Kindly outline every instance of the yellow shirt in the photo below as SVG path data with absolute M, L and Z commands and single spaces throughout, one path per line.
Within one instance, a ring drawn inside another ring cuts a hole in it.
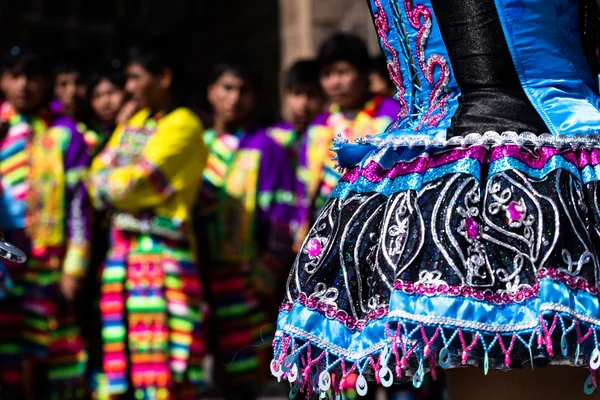
M 134 115 L 126 126 L 119 127 L 112 136 L 104 150 L 94 159 L 91 166 L 89 191 L 96 208 L 103 208 L 109 205 L 116 210 L 133 214 L 150 211 L 155 215 L 168 218 L 183 223 L 189 223 L 191 218 L 191 210 L 202 182 L 202 173 L 206 164 L 207 152 L 203 139 L 202 125 L 198 117 L 188 108 L 178 108 L 157 121 L 152 118 L 149 110 L 143 110 Z

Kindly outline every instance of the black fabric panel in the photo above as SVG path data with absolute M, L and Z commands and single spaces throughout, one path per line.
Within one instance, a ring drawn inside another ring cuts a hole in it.
M 462 94 L 459 100 L 459 107 L 453 118 L 449 136 L 462 135 L 475 132 L 482 133 L 488 131 L 509 131 L 541 133 L 549 132 L 544 122 L 529 101 L 522 88 L 510 54 L 493 0 L 431 0 L 457 81 L 461 88 Z
M 600 27 L 598 23 L 600 16 L 598 8 L 600 4 L 600 0 L 579 0 L 579 18 L 581 39 L 585 54 L 594 76 L 597 76 L 599 72 L 599 66 L 600 56 L 599 52 L 600 48 L 599 44 L 600 34 Z M 597 94 L 598 92 L 598 86 L 592 87 Z

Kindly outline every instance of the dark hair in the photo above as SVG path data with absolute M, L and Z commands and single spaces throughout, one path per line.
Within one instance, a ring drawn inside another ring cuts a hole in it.
M 88 83 L 88 90 L 90 95 L 97 85 L 104 80 L 108 80 L 112 84 L 121 88 L 124 88 L 126 83 L 126 78 L 123 71 L 120 67 L 120 63 L 111 62 L 112 63 L 101 68 L 93 72 L 90 76 Z
M 173 48 L 173 46 L 160 38 L 151 38 L 140 44 L 130 47 L 127 55 L 126 64 L 139 64 L 147 71 L 153 75 L 157 75 L 169 68 L 172 72 L 171 90 L 177 102 L 182 101 L 183 89 L 183 83 L 186 79 L 182 76 L 183 70 L 177 53 Z
M 231 57 L 215 64 L 212 69 L 209 80 L 209 85 L 215 83 L 220 77 L 226 73 L 230 73 L 248 82 L 253 90 L 257 90 L 261 87 L 262 81 L 259 72 L 253 64 L 247 60 L 241 57 Z
M 383 78 L 388 80 L 390 79 L 389 72 L 387 64 L 387 60 L 385 56 L 384 55 L 380 55 L 375 57 L 372 59 L 372 70 L 373 72 L 378 74 L 379 75 Z
M 87 58 L 82 54 L 77 52 L 71 51 L 73 52 L 68 52 L 58 57 L 58 61 L 54 63 L 53 72 L 54 78 L 60 74 L 69 73 L 78 73 L 81 79 L 86 80 L 89 73 L 89 68 L 85 60 Z
M 36 52 L 32 49 L 22 46 L 14 46 L 2 57 L 1 72 L 11 72 L 16 75 L 23 74 L 27 76 L 38 76 L 47 77 L 50 73 L 47 60 L 43 57 L 41 53 Z
M 285 79 L 285 89 L 289 89 L 300 86 L 313 86 L 320 87 L 319 80 L 319 65 L 316 60 L 301 60 L 294 63 L 287 71 Z
M 178 73 L 179 67 L 175 51 L 160 39 L 155 39 L 153 40 L 149 40 L 131 47 L 130 48 L 127 55 L 127 63 L 129 64 L 138 63 L 145 69 L 152 74 L 159 74 L 167 68 L 173 70 L 174 74 L 175 74 L 176 69 Z
M 339 61 L 347 61 L 361 72 L 368 72 L 371 67 L 371 61 L 366 44 L 362 39 L 355 35 L 342 33 L 337 33 L 332 36 L 321 45 L 318 56 L 319 65 L 321 69 Z

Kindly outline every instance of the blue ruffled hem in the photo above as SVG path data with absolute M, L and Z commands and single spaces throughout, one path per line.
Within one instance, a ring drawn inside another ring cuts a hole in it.
M 416 387 L 420 386 L 427 370 L 435 375 L 435 367 L 449 368 L 471 365 L 483 368 L 485 373 L 490 369 L 507 369 L 522 366 L 540 357 L 547 359 L 547 363 L 558 363 L 581 367 L 589 366 L 593 373 L 600 368 L 600 346 L 598 339 L 600 324 L 600 311 L 596 295 L 570 287 L 564 283 L 546 278 L 540 281 L 540 295 L 522 302 L 500 305 L 484 301 L 461 297 L 409 294 L 396 290 L 392 293 L 388 314 L 367 324 L 362 330 L 350 329 L 344 324 L 296 302 L 291 309 L 280 313 L 278 329 L 274 343 L 275 357 L 271 364 L 272 373 L 278 378 L 288 380 L 292 386 L 292 394 L 302 391 L 313 393 L 336 393 L 343 387 L 345 379 L 351 372 L 358 373 L 357 392 L 364 395 L 363 378 L 368 375 L 386 387 L 396 381 L 411 380 Z M 585 385 L 588 391 L 596 386 L 591 376 Z

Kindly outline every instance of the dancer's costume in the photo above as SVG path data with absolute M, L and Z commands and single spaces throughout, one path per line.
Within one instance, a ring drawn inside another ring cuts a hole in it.
M 294 125 L 288 122 L 283 121 L 273 125 L 266 129 L 266 134 L 287 150 L 291 152 L 291 156 L 297 159 L 297 155 L 304 132 L 299 132 L 295 129 Z
M 270 342 L 273 337 L 274 327 L 269 321 L 278 313 L 274 293 L 285 280 L 291 258 L 290 222 L 293 212 L 292 173 L 285 149 L 263 132 L 250 129 L 240 129 L 232 133 L 209 130 L 205 133 L 205 141 L 209 151 L 209 155 L 204 177 L 199 223 L 202 270 L 206 277 L 213 320 L 211 332 L 212 348 L 215 352 L 219 367 L 217 379 L 226 391 L 247 389 L 247 398 L 251 398 L 261 378 L 266 378 L 270 350 L 265 338 Z
M 186 108 L 178 108 L 165 115 L 152 116 L 149 110 L 141 110 L 123 127 L 117 129 L 102 152 L 93 161 L 90 173 L 91 177 L 90 192 L 97 208 L 111 210 L 111 243 L 101 280 L 101 301 L 104 381 L 98 384 L 99 397 L 134 392 L 137 399 L 149 400 L 170 398 L 182 390 L 192 390 L 195 399 L 203 389 L 204 378 L 203 373 L 204 338 L 202 332 L 202 291 L 195 260 L 195 242 L 191 226 L 191 210 L 200 187 L 202 173 L 206 160 L 206 152 L 202 139 L 202 126 L 196 115 Z
M 427 371 L 471 365 L 488 370 L 559 364 L 592 368 L 593 373 L 585 384 L 588 392 L 595 387 L 595 372 L 600 366 L 600 307 L 598 299 L 600 204 L 598 199 L 600 174 L 600 106 L 593 60 L 596 10 L 594 2 L 585 5 L 573 0 L 371 0 L 371 10 L 401 107 L 397 120 L 382 134 L 352 143 L 336 142 L 338 162 L 345 172 L 305 241 L 291 273 L 278 322 L 272 373 L 291 382 L 293 391 L 324 392 L 337 389 L 348 374 L 358 372 L 357 391 L 366 392 L 365 378 L 373 378 L 385 386 L 407 379 L 419 387 Z
M 0 381 L 6 391 L 17 390 L 23 385 L 22 366 L 23 358 L 43 368 L 49 381 L 52 398 L 68 399 L 83 397 L 82 388 L 86 359 L 85 349 L 76 323 L 73 304 L 65 300 L 61 293 L 60 282 L 63 275 L 82 277 L 88 264 L 90 207 L 83 181 L 88 162 L 88 155 L 83 139 L 70 120 L 61 117 L 55 118 L 49 114 L 28 116 L 15 113 L 9 103 L 3 103 L 0 112 L 11 114 L 8 133 L 0 145 L 0 171 L 2 175 L 2 204 L 0 220 L 7 239 L 25 251 L 29 258 L 26 264 L 20 265 L 5 261 L 15 286 L 0 303 Z

